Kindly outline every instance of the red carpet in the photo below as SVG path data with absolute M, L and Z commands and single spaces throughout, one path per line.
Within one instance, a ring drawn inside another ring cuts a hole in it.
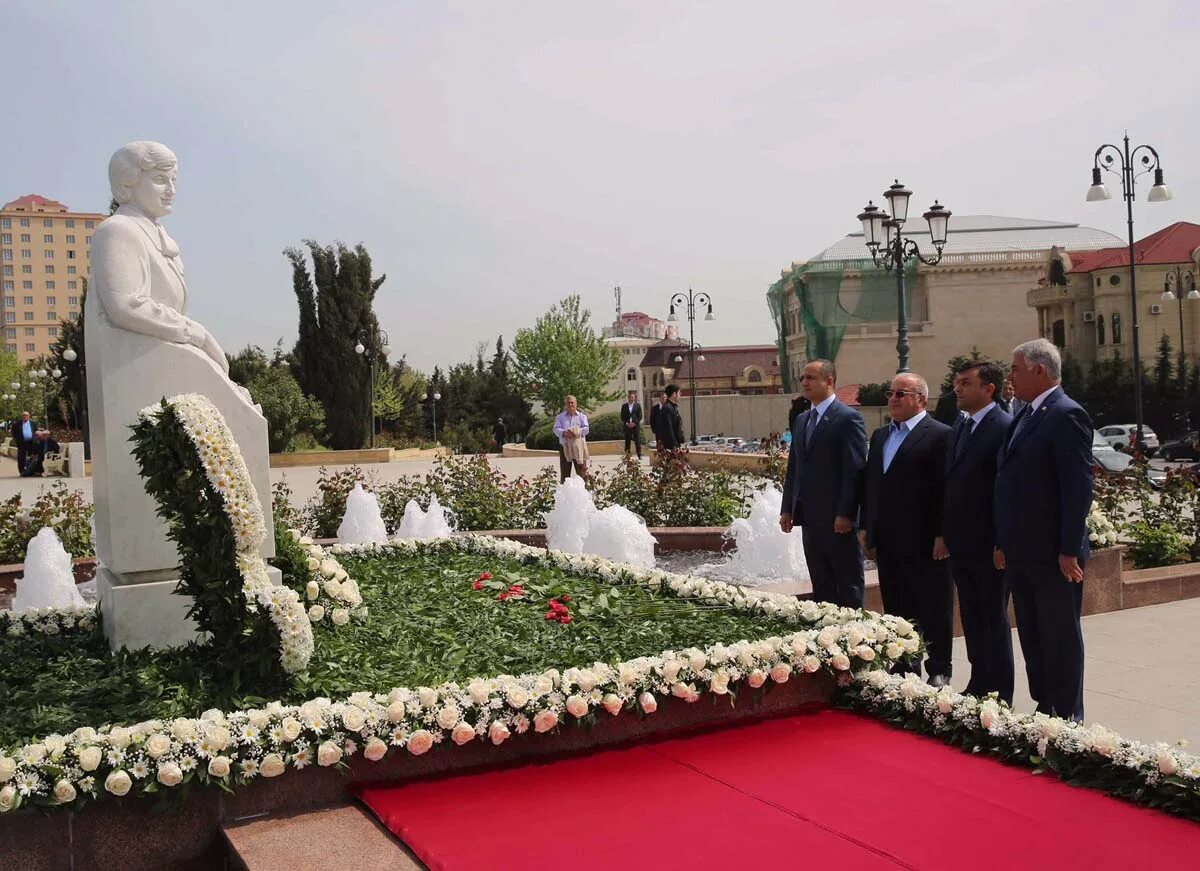
M 433 869 L 653 869 L 797 868 L 822 861 L 839 868 L 998 869 L 1085 868 L 1089 869 L 1186 868 L 1200 863 L 1200 826 L 987 759 L 845 712 L 823 710 L 687 737 L 668 739 L 559 761 L 391 787 L 364 787 L 359 795 L 381 821 Z

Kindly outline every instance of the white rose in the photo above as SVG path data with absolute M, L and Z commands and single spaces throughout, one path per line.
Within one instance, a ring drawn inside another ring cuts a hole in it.
M 132 738 L 130 730 L 124 727 L 113 727 L 108 734 L 108 740 L 109 744 L 118 749 L 124 749 L 128 747 Z
M 816 655 L 810 654 L 804 657 L 803 662 L 803 670 L 807 673 L 814 673 L 819 670 L 821 665 L 820 660 Z
M 584 692 L 591 692 L 595 687 L 597 680 L 596 676 L 592 671 L 585 669 L 579 673 L 576 682 L 580 689 Z
M 710 691 L 718 695 L 722 695 L 727 694 L 728 690 L 729 676 L 725 671 L 720 670 L 715 672 L 710 682 Z
M 696 651 L 689 656 L 688 665 L 691 670 L 698 673 L 706 667 L 707 663 L 705 655 L 702 652 Z
M 917 652 L 920 645 L 919 637 L 912 635 L 903 640 L 901 643 L 907 653 L 912 654 Z
M 323 620 L 325 613 L 324 607 L 318 605 L 314 605 L 309 608 L 308 613 L 309 620 L 314 623 L 317 623 Z
M 876 656 L 875 650 L 866 644 L 860 645 L 855 649 L 855 653 L 858 658 L 864 661 L 869 662 L 874 660 Z
M 877 690 L 881 689 L 888 683 L 888 675 L 882 671 L 872 671 L 867 676 L 866 680 L 871 687 Z
M 98 746 L 87 746 L 77 750 L 77 754 L 80 767 L 84 772 L 91 772 L 96 770 L 99 766 L 102 759 L 102 752 Z M 2 769 L 3 760 L 0 758 L 0 781 L 4 780 Z
M 487 702 L 490 694 L 489 686 L 485 680 L 475 679 L 468 685 L 467 690 L 469 696 L 475 704 L 481 705 Z
M 220 724 L 226 723 L 224 714 L 221 710 L 213 708 L 215 709 L 208 709 L 202 713 L 200 719 L 204 721 Z
M 342 714 L 342 722 L 346 729 L 353 732 L 360 732 L 366 724 L 366 713 L 356 706 L 351 705 L 346 707 Z
M 54 788 L 53 794 L 56 801 L 61 804 L 69 803 L 75 799 L 77 794 L 75 788 L 69 780 L 63 779 L 57 782 Z
M 544 710 L 537 713 L 534 719 L 534 727 L 536 732 L 543 733 L 553 729 L 558 723 L 558 715 L 551 711 Z
M 290 743 L 296 740 L 300 735 L 302 731 L 302 724 L 292 716 L 284 717 L 281 723 L 280 729 L 283 740 Z
M 341 626 L 346 625 L 350 619 L 350 615 L 348 610 L 344 608 L 335 608 L 332 612 L 331 619 L 334 625 Z
M 172 735 L 182 741 L 190 742 L 195 740 L 196 736 L 196 727 L 193 721 L 186 719 L 176 719 L 171 726 Z
M 657 701 L 651 692 L 643 692 L 639 697 L 639 705 L 644 713 L 651 714 L 657 710 Z
M 899 659 L 904 655 L 905 651 L 902 645 L 894 641 L 887 644 L 885 654 L 888 659 Z
M 229 730 L 223 726 L 211 725 L 205 730 L 205 736 L 212 748 L 218 751 L 227 747 L 231 739 Z
M 451 737 L 455 744 L 461 746 L 468 743 L 474 739 L 476 735 L 474 728 L 465 721 L 460 721 L 452 730 Z
M 903 618 L 898 618 L 896 621 L 895 626 L 897 634 L 903 636 L 909 636 L 913 631 L 913 627 L 910 622 Z
M 65 750 L 66 742 L 62 735 L 50 735 L 43 739 L 43 743 L 52 759 L 58 759 Z
M 456 705 L 452 703 L 444 706 L 437 712 L 436 720 L 439 726 L 445 729 L 451 729 L 459 721 L 460 713 Z
M 437 694 L 435 690 L 427 687 L 420 687 L 417 691 L 418 700 L 423 708 L 430 708 L 437 702 Z
M 158 767 L 157 780 L 164 785 L 170 787 L 178 785 L 183 780 L 183 773 L 179 765 L 173 762 L 168 762 Z
M 752 670 L 747 677 L 747 683 L 752 688 L 759 688 L 766 682 L 766 675 L 762 669 L 757 669 L 757 668 Z
M 513 685 L 508 688 L 506 694 L 506 700 L 511 707 L 518 709 L 525 707 L 529 700 L 529 693 L 522 687 L 518 685 Z
M 1115 734 L 1099 727 L 1093 727 L 1096 731 L 1092 738 L 1091 743 L 1092 749 L 1096 752 L 1107 757 L 1112 757 L 1116 752 L 1118 745 L 1118 739 Z
M 320 593 L 320 587 L 316 581 L 309 581 L 306 585 L 306 596 L 309 601 L 315 601 L 318 597 Z
M 831 658 L 831 665 L 835 670 L 844 671 L 848 670 L 850 667 L 850 659 L 845 653 L 839 653 L 832 657 Z
M 281 755 L 277 753 L 270 753 L 263 758 L 260 767 L 260 773 L 265 778 L 269 778 L 278 776 L 284 773 L 286 767 L 283 759 Z
M 171 739 L 167 736 L 161 733 L 154 733 L 145 741 L 145 751 L 148 756 L 153 759 L 157 759 L 169 751 L 171 747 Z
M 433 737 L 431 733 L 424 729 L 419 729 L 411 734 L 407 739 L 406 746 L 409 752 L 414 755 L 421 755 L 430 750 L 433 745 Z
M 387 709 L 388 720 L 393 723 L 397 723 L 402 721 L 405 715 L 406 709 L 404 702 L 398 700 L 390 703 Z
M 611 715 L 615 716 L 619 714 L 623 705 L 622 700 L 615 693 L 607 693 L 602 700 L 602 704 L 605 710 Z
M 0 756 L 0 783 L 8 782 L 15 774 L 17 762 L 14 758 L 4 756 Z
M 309 571 L 318 571 L 320 567 L 320 561 L 314 557 L 308 557 L 306 561 L 306 566 Z
M 210 759 L 207 766 L 208 774 L 213 777 L 223 778 L 229 775 L 231 762 L 230 759 L 224 756 L 217 756 Z
M 566 701 L 566 710 L 576 718 L 581 718 L 587 714 L 589 707 L 586 699 L 578 695 L 571 695 Z
M 271 719 L 270 715 L 264 710 L 255 709 L 248 712 L 247 716 L 251 725 L 260 730 L 265 729 L 269 724 Z
M 770 676 L 773 681 L 780 684 L 787 682 L 790 676 L 792 669 L 789 663 L 781 662 L 774 665 L 770 671 Z
M 939 712 L 943 714 L 949 714 L 953 709 L 953 701 L 948 693 L 939 693 L 937 699 L 937 704 Z
M 863 633 L 857 626 L 852 626 L 847 633 L 848 646 L 855 647 L 861 644 L 866 639 Z
M 821 630 L 817 637 L 818 644 L 822 647 L 829 647 L 837 642 L 840 634 L 837 628 L 832 626 L 827 626 Z
M 1177 773 L 1179 768 L 1178 761 L 1173 753 L 1166 751 L 1158 753 L 1157 763 L 1159 771 L 1166 776 L 1171 776 Z
M 17 793 L 15 787 L 11 784 L 3 787 L 0 791 L 0 812 L 6 812 L 12 810 L 16 802 Z
M 319 568 L 321 573 L 327 577 L 332 578 L 336 576 L 339 566 L 337 562 L 331 559 L 327 559 L 322 561 Z
M 337 763 L 342 757 L 343 753 L 341 747 L 330 741 L 326 741 L 319 745 L 317 759 L 319 765 L 325 767 L 331 766 Z
M 388 748 L 388 744 L 375 736 L 372 736 L 367 739 L 364 750 L 364 757 L 370 761 L 379 761 L 386 755 Z
M 676 681 L 678 674 L 682 667 L 682 663 L 676 660 L 670 660 L 665 662 L 662 668 L 662 676 L 668 682 L 673 683 Z
M 980 706 L 979 716 L 981 726 L 985 729 L 990 729 L 994 724 L 997 718 L 998 710 L 994 703 L 987 702 Z
M 119 796 L 124 796 L 129 792 L 132 786 L 132 778 L 123 770 L 117 770 L 110 773 L 105 780 L 105 789 L 112 794 Z
M 493 744 L 498 746 L 510 736 L 510 731 L 506 725 L 502 722 L 497 720 L 492 722 L 489 728 L 488 733 L 489 738 Z

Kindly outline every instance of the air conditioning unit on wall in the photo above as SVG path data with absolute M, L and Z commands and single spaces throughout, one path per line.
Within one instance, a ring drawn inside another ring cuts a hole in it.
M 1150 313 L 1153 315 L 1157 315 L 1162 313 L 1163 309 L 1162 305 L 1158 304 L 1152 304 L 1150 307 Z
M 1086 323 L 1091 323 L 1095 321 L 1095 311 L 1084 311 L 1083 314 L 1083 321 Z

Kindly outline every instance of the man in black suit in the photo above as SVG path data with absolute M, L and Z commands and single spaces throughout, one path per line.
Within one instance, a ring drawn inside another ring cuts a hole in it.
M 36 436 L 38 431 L 38 424 L 32 420 L 30 411 L 22 411 L 19 420 L 14 421 L 11 430 L 13 441 L 17 448 L 17 465 L 19 475 L 24 475 L 33 454 L 37 451 L 38 445 Z
M 676 403 L 676 399 L 679 389 L 676 384 L 669 384 L 666 388 L 664 395 L 666 401 L 662 404 L 658 420 L 659 427 L 658 438 L 659 451 L 678 449 L 684 447 L 686 443 L 681 416 Z
M 855 532 L 859 506 L 860 477 L 866 454 L 865 425 L 861 414 L 835 399 L 836 369 L 831 361 L 817 359 L 806 364 L 801 377 L 801 389 L 813 407 L 794 418 L 779 523 L 783 532 L 791 532 L 795 524 L 801 526 L 803 546 L 815 599 L 861 609 L 863 605 L 864 579 L 862 555 Z
M 47 455 L 61 453 L 61 448 L 58 442 L 54 440 L 48 431 L 42 430 L 37 432 L 35 445 L 28 453 L 27 466 L 20 471 L 21 477 L 41 477 L 44 473 L 44 463 Z
M 624 435 L 624 454 L 629 455 L 631 439 L 635 447 L 638 459 L 642 459 L 640 436 L 640 427 L 643 417 L 642 409 L 637 399 L 636 391 L 629 391 L 626 402 L 622 404 L 620 411 L 620 418 L 622 423 Z
M 1012 418 L 995 402 L 1007 378 L 1003 368 L 993 361 L 970 361 L 956 372 L 954 388 L 959 410 L 966 414 L 956 424 L 947 444 L 943 534 L 958 595 L 959 609 L 971 671 L 965 692 L 978 696 L 994 692 L 1011 705 L 1014 685 L 1014 664 L 1008 610 L 1009 592 L 1003 572 L 994 566 L 995 528 L 994 495 L 998 454 Z
M 1061 390 L 1061 359 L 1058 349 L 1047 339 L 1036 339 L 1014 348 L 1011 378 L 1016 397 L 1027 403 L 1010 425 L 999 457 L 995 492 L 996 534 L 995 567 L 1005 570 L 1012 596 L 1031 695 L 1039 712 L 1080 720 L 1084 717 L 1083 694 L 1084 648 L 1080 620 L 1085 562 L 1089 552 L 1086 522 L 1093 493 L 1092 423 L 1087 413 Z
M 863 547 L 869 557 L 874 554 L 885 612 L 906 618 L 919 626 L 929 656 L 926 665 L 930 685 L 941 686 L 949 682 L 952 661 L 953 592 L 942 534 L 946 440 L 951 430 L 927 413 L 928 384 L 916 373 L 896 374 L 887 393 L 891 422 L 872 433 L 867 462 L 861 513 Z M 909 659 L 908 668 L 920 674 L 920 660 Z
M 656 401 L 651 408 L 649 420 L 649 425 L 655 440 L 655 447 L 656 453 L 661 447 L 660 424 L 661 420 L 662 409 L 666 402 L 665 392 L 661 392 L 656 396 Z

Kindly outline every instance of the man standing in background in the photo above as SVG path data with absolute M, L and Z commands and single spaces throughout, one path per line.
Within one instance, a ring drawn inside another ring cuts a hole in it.
M 622 423 L 624 436 L 624 454 L 629 455 L 631 439 L 635 447 L 638 459 L 642 459 L 640 435 L 640 427 L 643 417 L 642 409 L 637 399 L 636 391 L 629 391 L 626 402 L 622 404 L 620 411 L 620 418 Z
M 588 454 L 586 439 L 590 428 L 587 415 L 578 410 L 576 397 L 570 394 L 566 399 L 564 411 L 557 415 L 552 430 L 559 441 L 560 483 L 565 481 L 571 475 L 572 466 L 577 475 L 587 481 L 587 468 Z
M 671 384 L 666 387 L 664 395 L 665 401 L 662 405 L 658 421 L 659 425 L 658 442 L 659 450 L 674 450 L 684 447 L 686 443 L 681 416 L 676 403 L 676 399 L 679 389 L 677 385 Z

